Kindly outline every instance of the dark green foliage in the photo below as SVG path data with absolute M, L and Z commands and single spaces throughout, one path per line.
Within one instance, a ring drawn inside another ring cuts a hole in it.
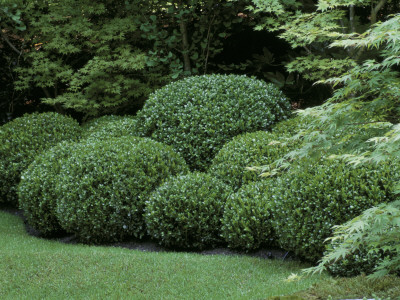
M 169 1 L 160 0 L 147 2 L 152 4 L 148 13 L 142 13 L 142 17 L 136 20 L 144 38 L 152 42 L 153 48 L 148 51 L 149 60 L 147 64 L 153 66 L 162 72 L 165 66 L 173 79 L 190 75 L 206 74 L 210 70 L 230 69 L 224 65 L 216 65 L 214 58 L 224 50 L 227 38 L 242 31 L 246 26 L 254 22 L 254 18 L 245 18 L 240 14 L 246 14 L 249 1 L 198 0 L 184 1 Z
M 24 171 L 39 153 L 52 147 L 64 140 L 69 141 L 79 140 L 81 134 L 81 130 L 77 121 L 69 117 L 54 113 L 43 113 L 41 114 L 36 113 L 32 114 L 27 114 L 8 123 L 0 127 L 0 202 L 8 202 L 15 205 L 17 204 L 16 190 L 19 182 L 21 172 Z
M 368 253 L 368 250 L 364 247 L 350 254 L 346 257 L 338 260 L 329 265 L 327 269 L 333 276 L 348 277 L 357 276 L 361 274 L 365 274 L 368 275 L 373 273 L 377 265 L 383 261 L 383 255 L 375 253 Z M 331 243 L 328 247 L 329 251 L 333 251 L 333 249 L 337 248 L 338 244 L 337 242 L 335 243 Z
M 303 130 L 306 129 L 313 120 L 313 117 L 308 117 L 296 116 L 283 121 L 282 121 L 278 123 L 272 128 L 272 132 L 277 135 L 286 135 L 291 136 L 299 133 Z
M 91 120 L 83 125 L 83 131 L 82 135 L 83 139 L 96 139 L 94 140 L 102 139 L 106 139 L 115 137 L 130 136 L 135 136 L 136 121 L 133 117 L 129 116 L 123 116 L 125 117 L 111 115 L 107 115 L 96 119 Z
M 297 255 L 311 261 L 315 261 L 322 257 L 325 247 L 324 242 L 332 233 L 332 226 L 341 224 L 351 219 L 359 214 L 364 210 L 380 203 L 393 200 L 393 191 L 394 187 L 393 176 L 398 170 L 397 165 L 389 166 L 388 164 L 351 167 L 343 162 L 335 160 L 323 159 L 319 160 L 306 160 L 293 167 L 289 173 L 277 178 L 268 190 L 269 197 L 274 203 L 273 211 L 274 217 L 273 225 L 281 245 L 284 249 L 292 251 Z
M 90 120 L 85 122 L 81 125 L 83 130 L 82 136 L 87 135 L 86 131 L 91 130 L 96 130 L 99 128 L 101 128 L 110 122 L 121 120 L 126 118 L 125 116 L 113 115 L 105 115 L 100 117 L 91 119 Z M 126 117 L 129 118 L 129 117 L 130 116 Z
M 267 196 L 266 191 L 270 185 L 275 183 L 270 178 L 260 182 L 254 182 L 244 186 L 237 192 L 231 195 L 226 202 L 224 214 L 223 218 L 222 235 L 229 247 L 250 250 L 256 249 L 263 245 L 267 245 L 273 243 L 274 235 L 271 222 L 273 217 L 270 209 L 271 201 Z
M 21 55 L 20 49 L 22 49 L 24 42 L 20 37 L 26 29 L 26 26 L 23 21 L 22 11 L 26 5 L 23 1 L 17 0 L 2 0 L 0 4 L 0 34 L 1 38 L 0 67 L 0 124 L 2 124 L 10 120 L 13 114 L 18 111 L 19 114 L 27 109 L 26 100 L 29 95 L 27 91 L 23 94 L 15 91 L 15 85 L 16 75 L 15 71 L 20 65 L 24 65 L 25 61 L 20 59 Z
M 337 261 L 345 261 L 347 265 L 343 266 L 339 265 L 339 270 L 344 269 L 345 271 L 360 268 L 360 258 L 364 259 L 364 254 L 368 251 L 368 255 L 365 257 L 369 263 L 361 267 L 366 268 L 369 273 L 373 264 L 375 264 L 373 271 L 368 277 L 375 280 L 391 273 L 400 275 L 400 246 L 399 242 L 400 224 L 400 200 L 398 199 L 389 203 L 383 203 L 363 211 L 362 214 L 343 224 L 334 227 L 334 233 L 329 239 L 331 242 L 326 253 L 317 266 L 307 269 L 306 272 L 321 272 Z M 398 170 L 394 170 L 392 180 L 398 183 Z M 362 256 L 354 261 L 353 256 L 362 254 Z
M 208 172 L 228 184 L 236 191 L 243 185 L 253 181 L 262 180 L 258 172 L 246 169 L 248 167 L 268 165 L 280 158 L 298 145 L 298 141 L 287 142 L 284 136 L 279 136 L 270 132 L 258 131 L 259 132 L 247 133 L 234 137 L 231 141 L 224 145 L 215 157 Z
M 145 218 L 149 234 L 167 247 L 194 248 L 200 249 L 221 242 L 220 233 L 221 223 L 225 202 L 231 191 L 230 187 L 215 178 L 207 174 L 201 173 L 194 173 L 186 175 L 172 178 L 166 182 L 155 191 L 146 203 L 146 211 Z
M 75 148 L 68 159 L 64 161 L 58 180 L 57 191 L 57 216 L 62 226 L 66 231 L 75 233 L 81 241 L 89 243 L 120 241 L 129 236 L 140 238 L 145 234 L 145 226 L 143 218 L 144 203 L 154 189 L 168 177 L 184 173 L 189 171 L 183 159 L 174 152 L 171 147 L 162 144 L 148 139 L 128 137 L 96 141 L 88 141 Z
M 143 43 L 136 22 L 139 14 L 146 13 L 141 6 L 148 4 L 142 1 L 116 1 L 65 0 L 61 1 L 31 1 L 23 6 L 28 5 L 23 15 L 29 23 L 24 39 L 29 41 L 25 47 L 23 55 L 30 65 L 18 68 L 18 79 L 15 89 L 23 91 L 32 86 L 43 89 L 43 95 L 41 101 L 50 105 L 54 105 L 56 109 L 74 109 L 86 117 L 103 115 L 109 113 L 140 107 L 143 101 L 158 83 L 158 75 L 150 72 L 146 67 L 146 54 L 141 50 Z
M 24 215 L 31 226 L 46 236 L 50 236 L 63 231 L 56 216 L 56 203 L 58 196 L 55 188 L 58 181 L 58 175 L 63 165 L 63 161 L 67 158 L 76 146 L 77 143 L 63 142 L 58 145 L 38 155 L 25 171 L 21 174 L 21 180 L 18 187 L 18 198 L 20 208 L 24 211 Z
M 152 94 L 142 110 L 138 114 L 138 127 L 142 134 L 151 137 L 156 140 L 173 146 L 178 153 L 182 154 L 191 169 L 204 170 L 208 167 L 213 157 L 222 146 L 234 136 L 246 132 L 270 129 L 274 123 L 286 118 L 289 111 L 289 102 L 275 86 L 246 76 L 228 75 L 212 75 L 208 76 L 194 76 L 170 84 Z

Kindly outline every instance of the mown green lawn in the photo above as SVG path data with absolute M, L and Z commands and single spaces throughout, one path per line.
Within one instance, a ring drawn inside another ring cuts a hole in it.
M 307 288 L 321 279 L 327 279 L 327 275 L 315 276 L 297 281 L 286 281 L 289 275 L 299 272 L 306 266 L 297 262 L 217 255 L 213 256 L 183 253 L 165 253 L 144 252 L 119 248 L 78 245 L 68 245 L 32 237 L 26 234 L 23 223 L 19 217 L 0 211 L 0 299 L 98 299 L 102 298 L 121 299 L 264 299 L 269 296 L 290 294 Z

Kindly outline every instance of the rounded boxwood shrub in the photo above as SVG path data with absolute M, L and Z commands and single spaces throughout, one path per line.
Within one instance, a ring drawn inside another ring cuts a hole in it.
M 286 118 L 289 114 L 290 104 L 279 89 L 275 86 L 256 79 L 237 75 L 206 75 L 189 77 L 170 84 L 154 92 L 146 102 L 142 110 L 138 112 L 138 130 L 142 135 L 151 137 L 156 140 L 173 146 L 175 150 L 183 156 L 192 170 L 205 170 L 218 150 L 228 141 L 235 136 L 245 132 L 270 129 L 275 123 Z
M 120 241 L 127 237 L 132 236 L 139 238 L 143 237 L 146 232 L 143 216 L 145 202 L 153 190 L 167 178 L 173 176 L 187 172 L 188 168 L 185 162 L 171 147 L 145 138 L 124 137 L 97 141 L 89 140 L 73 149 L 70 156 L 64 161 L 57 180 L 56 192 L 58 197 L 56 211 L 57 217 L 62 227 L 68 232 L 75 233 L 79 240 L 88 243 L 96 243 Z
M 176 177 L 169 180 L 162 185 L 154 192 L 146 203 L 146 209 L 145 218 L 148 231 L 151 236 L 159 241 L 160 244 L 168 247 L 189 248 L 195 248 L 200 249 L 217 244 L 222 241 L 220 237 L 221 221 L 225 202 L 231 191 L 230 187 L 208 174 L 200 173 L 192 173 L 190 174 Z
M 272 131 L 274 134 L 278 135 L 282 135 L 291 136 L 296 134 L 305 129 L 312 123 L 313 119 L 314 118 L 310 117 L 295 116 L 279 122 L 273 126 Z
M 109 115 L 108 115 L 105 115 L 103 116 L 91 119 L 88 121 L 86 121 L 81 125 L 83 130 L 83 134 L 84 134 L 86 130 L 90 130 L 92 128 L 102 127 L 103 125 L 113 121 L 116 121 L 127 118 L 130 118 L 130 116 Z
M 29 166 L 29 165 L 39 153 L 56 145 L 63 140 L 72 141 L 78 140 L 81 134 L 81 130 L 77 121 L 69 117 L 50 112 L 51 113 L 39 113 L 27 114 L 8 123 L 0 127 L 0 202 L 7 202 L 17 206 L 17 187 L 20 180 L 21 172 Z
M 50 236 L 55 235 L 63 231 L 56 216 L 56 206 L 58 195 L 55 188 L 58 181 L 58 176 L 64 161 L 70 155 L 77 143 L 65 142 L 61 142 L 60 144 L 38 155 L 25 171 L 21 174 L 21 180 L 18 187 L 18 194 L 19 206 L 23 211 L 28 223 L 37 230 L 44 236 Z
M 283 136 L 278 136 L 269 132 L 261 131 L 243 134 L 236 137 L 222 147 L 213 160 L 208 172 L 232 187 L 236 191 L 243 185 L 253 181 L 262 180 L 258 172 L 246 169 L 246 167 L 258 166 L 262 166 L 270 164 L 282 157 L 290 151 L 294 149 L 299 143 L 298 141 L 290 142 Z
M 135 133 L 136 125 L 136 121 L 134 117 L 130 116 L 121 116 L 107 115 L 90 121 L 86 123 L 81 127 L 83 128 L 82 137 L 84 139 L 95 139 L 95 140 L 112 138 L 126 136 L 138 136 Z
M 326 159 L 306 160 L 291 168 L 291 172 L 275 179 L 275 183 L 268 188 L 268 196 L 274 203 L 272 208 L 274 217 L 273 225 L 280 244 L 284 249 L 292 251 L 297 255 L 311 261 L 316 261 L 321 258 L 325 248 L 324 240 L 332 234 L 332 226 L 341 224 L 355 217 L 365 210 L 380 203 L 394 200 L 393 192 L 394 188 L 393 174 L 397 174 L 399 170 L 397 164 L 365 165 L 360 165 L 356 167 L 352 167 L 341 161 Z
M 222 223 L 222 236 L 230 248 L 236 248 L 244 250 L 251 250 L 256 249 L 263 245 L 270 245 L 274 243 L 274 232 L 272 227 L 271 200 L 266 195 L 266 191 L 273 182 L 271 179 L 264 179 L 263 181 L 251 183 L 242 187 L 239 191 L 231 195 L 226 202 Z

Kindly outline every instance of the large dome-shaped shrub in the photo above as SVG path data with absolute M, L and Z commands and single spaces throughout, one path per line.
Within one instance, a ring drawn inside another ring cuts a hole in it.
M 193 248 L 201 249 L 221 242 L 220 233 L 221 223 L 225 202 L 231 191 L 229 187 L 217 179 L 207 174 L 201 173 L 194 173 L 172 178 L 159 187 L 151 196 L 146 203 L 146 211 L 145 218 L 149 234 L 160 242 L 159 243 L 168 247 Z
M 136 126 L 136 121 L 134 117 L 130 116 L 121 116 L 107 115 L 90 121 L 86 123 L 82 126 L 83 131 L 82 136 L 83 139 L 92 139 L 96 140 L 103 139 L 113 138 L 125 136 L 138 136 L 135 134 Z
M 263 245 L 270 245 L 274 243 L 274 232 L 272 227 L 271 200 L 266 196 L 266 192 L 271 184 L 273 184 L 273 180 L 269 179 L 264 179 L 263 181 L 251 183 L 242 187 L 239 191 L 231 195 L 226 202 L 222 223 L 222 235 L 230 248 L 237 248 L 243 250 L 251 250 L 256 249 Z
M 76 143 L 66 142 L 61 142 L 60 144 L 39 154 L 26 170 L 22 173 L 20 182 L 18 188 L 18 194 L 19 206 L 24 211 L 24 215 L 31 226 L 45 236 L 51 236 L 63 231 L 56 216 L 56 206 L 58 195 L 55 188 L 58 182 L 58 175 L 66 159 L 77 145 Z
M 393 192 L 394 188 L 393 174 L 398 174 L 399 168 L 395 165 L 382 164 L 378 165 L 365 165 L 354 167 L 350 166 L 343 162 L 335 160 L 323 159 L 319 160 L 307 160 L 292 168 L 291 172 L 275 179 L 268 191 L 268 197 L 274 202 L 273 209 L 274 220 L 273 225 L 280 243 L 283 248 L 311 261 L 315 261 L 322 257 L 325 247 L 324 240 L 332 234 L 332 226 L 341 224 L 355 217 L 365 210 L 380 203 L 394 200 Z
M 169 177 L 188 172 L 188 168 L 183 159 L 169 146 L 145 138 L 123 137 L 113 139 L 94 141 L 88 141 L 73 149 L 70 156 L 64 161 L 58 178 L 57 191 L 57 209 L 56 213 L 61 225 L 66 231 L 75 233 L 82 242 L 94 243 L 120 241 L 129 236 L 142 237 L 146 231 L 143 216 L 145 202 L 156 187 Z
M 0 202 L 7 202 L 17 205 L 17 186 L 20 180 L 20 175 L 23 170 L 27 168 L 37 155 L 43 151 L 52 147 L 64 140 L 74 141 L 79 139 L 81 134 L 81 130 L 77 121 L 69 117 L 54 113 L 35 113 L 31 114 L 27 114 L 8 123 L 0 127 Z
M 206 75 L 191 77 L 172 83 L 154 92 L 146 102 L 142 110 L 137 114 L 138 122 L 138 130 L 142 135 L 151 137 L 156 140 L 170 145 L 185 158 L 191 169 L 204 170 L 208 167 L 213 157 L 222 146 L 233 137 L 242 133 L 270 129 L 272 125 L 288 116 L 290 107 L 289 102 L 276 86 L 256 79 L 235 75 Z
M 283 156 L 296 147 L 300 143 L 297 141 L 288 141 L 286 137 L 259 130 L 258 132 L 248 133 L 235 137 L 231 141 L 224 145 L 215 157 L 208 172 L 212 175 L 223 181 L 230 186 L 236 191 L 243 185 L 253 181 L 262 180 L 258 172 L 252 171 L 245 168 L 247 167 L 260 166 L 264 166 L 272 163 Z

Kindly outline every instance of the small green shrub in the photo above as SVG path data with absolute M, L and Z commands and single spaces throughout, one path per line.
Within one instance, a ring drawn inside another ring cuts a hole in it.
M 311 123 L 313 119 L 310 117 L 295 116 L 285 120 L 279 122 L 273 126 L 272 131 L 275 134 L 281 136 L 279 135 L 291 136 L 297 134 L 308 127 Z
M 38 155 L 25 171 L 21 174 L 21 180 L 18 187 L 18 198 L 20 208 L 24 211 L 24 215 L 31 226 L 40 232 L 45 236 L 50 236 L 63 231 L 56 216 L 56 206 L 58 195 L 55 188 L 58 180 L 58 176 L 64 161 L 70 155 L 77 143 L 65 142 L 61 142 L 60 144 Z
M 138 122 L 138 130 L 142 135 L 151 137 L 156 140 L 170 145 L 183 156 L 192 170 L 205 170 L 219 149 L 228 141 L 235 136 L 245 132 L 270 129 L 274 124 L 286 118 L 289 114 L 290 103 L 275 86 L 256 79 L 235 75 L 205 75 L 190 77 L 170 84 L 154 92 L 146 102 L 142 110 L 137 114 Z
M 400 200 L 397 198 L 396 200 L 388 203 L 383 203 L 363 211 L 362 214 L 345 223 L 334 227 L 333 236 L 328 239 L 332 242 L 328 246 L 328 250 L 317 266 L 304 270 L 307 272 L 321 272 L 326 269 L 339 262 L 339 271 L 349 271 L 367 268 L 366 273 L 370 273 L 372 265 L 375 265 L 373 269 L 373 273 L 368 276 L 372 279 L 381 278 L 391 273 L 400 275 L 400 246 L 399 242 L 400 228 Z M 398 170 L 394 170 L 392 179 L 395 183 L 399 181 L 399 174 Z M 360 262 L 366 258 L 369 262 L 364 265 L 360 266 Z M 345 265 L 340 265 L 341 261 L 345 261 Z M 353 258 L 358 255 L 359 257 Z
M 372 274 L 379 263 L 382 263 L 383 259 L 383 254 L 380 255 L 376 253 L 368 253 L 367 247 L 364 247 L 348 255 L 344 258 L 340 259 L 330 264 L 327 268 L 331 275 L 335 276 L 344 277 L 350 277 L 357 276 L 363 274 L 367 275 Z M 338 245 L 338 243 L 332 243 L 328 245 L 328 251 L 333 251 Z
M 220 233 L 221 223 L 225 202 L 231 191 L 229 187 L 217 179 L 207 174 L 201 173 L 194 173 L 173 178 L 166 182 L 154 192 L 146 203 L 146 211 L 145 218 L 149 234 L 163 245 L 168 247 L 191 248 L 196 248 L 201 249 L 221 242 Z
M 188 169 L 183 159 L 173 151 L 171 147 L 145 138 L 123 137 L 112 139 L 96 141 L 90 140 L 73 149 L 70 156 L 64 161 L 58 178 L 57 191 L 57 217 L 61 225 L 66 231 L 75 233 L 81 241 L 89 243 L 120 241 L 129 236 L 140 238 L 145 234 L 146 230 L 143 217 L 144 205 L 151 192 L 168 177 L 186 173 Z
M 369 165 L 353 167 L 336 160 L 323 159 L 319 160 L 306 160 L 293 167 L 290 172 L 276 179 L 268 190 L 268 196 L 274 202 L 273 209 L 274 220 L 273 225 L 282 247 L 287 250 L 293 251 L 295 254 L 314 262 L 322 257 L 325 247 L 324 240 L 332 234 L 332 226 L 341 224 L 353 218 L 366 209 L 383 202 L 393 201 L 394 184 L 392 178 L 398 171 L 397 165 L 382 164 L 378 166 L 374 165 Z
M 7 202 L 17 206 L 17 187 L 20 180 L 21 171 L 24 171 L 39 153 L 56 145 L 63 140 L 70 141 L 74 141 L 79 139 L 81 134 L 81 130 L 77 121 L 69 117 L 54 113 L 35 113 L 31 114 L 27 114 L 8 123 L 0 127 L 0 202 Z
M 237 192 L 231 195 L 226 202 L 222 223 L 222 236 L 225 240 L 230 248 L 236 248 L 246 250 L 258 249 L 261 245 L 271 245 L 274 241 L 274 235 L 271 221 L 273 217 L 271 213 L 271 200 L 265 197 L 266 191 L 273 182 L 271 179 L 265 179 L 264 181 L 254 182 L 244 186 Z
M 91 119 L 90 120 L 83 123 L 82 124 L 81 126 L 83 130 L 83 134 L 85 134 L 85 131 L 92 129 L 90 128 L 95 128 L 101 127 L 110 122 L 117 121 L 125 118 L 129 118 L 129 116 L 109 115 L 105 115 L 100 117 Z
M 246 167 L 259 166 L 267 165 L 282 157 L 298 145 L 298 141 L 290 142 L 286 141 L 284 136 L 280 137 L 269 132 L 261 131 L 243 134 L 236 137 L 222 147 L 213 160 L 208 172 L 232 187 L 236 191 L 244 184 L 262 179 L 258 172 L 247 170 Z
M 90 121 L 86 123 L 82 126 L 83 130 L 82 137 L 84 139 L 92 139 L 96 140 L 103 139 L 113 138 L 125 136 L 136 136 L 135 132 L 136 126 L 136 121 L 133 117 L 129 116 L 123 116 L 125 117 L 111 115 L 107 115 Z

